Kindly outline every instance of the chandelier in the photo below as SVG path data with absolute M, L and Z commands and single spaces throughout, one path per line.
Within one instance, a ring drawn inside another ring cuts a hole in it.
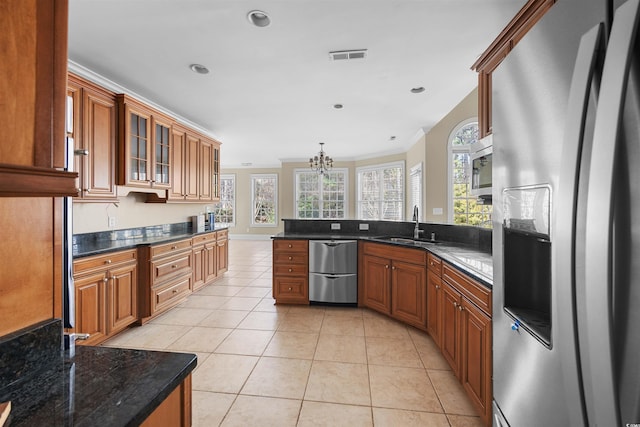
M 317 173 L 322 175 L 330 170 L 333 166 L 333 159 L 325 154 L 323 147 L 324 143 L 319 143 L 321 148 L 319 153 L 313 157 L 309 159 L 310 168 Z

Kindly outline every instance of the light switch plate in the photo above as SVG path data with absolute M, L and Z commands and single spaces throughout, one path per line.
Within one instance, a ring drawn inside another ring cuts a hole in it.
M 331 230 L 340 230 L 341 228 L 341 224 L 339 223 L 332 223 L 331 226 Z

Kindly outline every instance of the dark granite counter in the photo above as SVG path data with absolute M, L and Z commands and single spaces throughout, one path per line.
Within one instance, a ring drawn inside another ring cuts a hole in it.
M 3 338 L 0 344 L 0 402 L 11 400 L 12 406 L 10 418 L 10 426 L 98 426 L 135 426 L 144 421 L 188 375 L 196 367 L 196 356 L 192 354 L 135 350 L 100 347 L 78 346 L 73 357 L 61 348 L 61 324 L 59 320 L 51 320 Z
M 216 224 L 213 230 L 207 230 L 203 232 L 193 232 L 190 223 L 180 223 L 156 226 L 142 227 L 131 229 L 81 234 L 73 235 L 73 257 L 78 258 L 112 252 L 116 251 L 136 248 L 140 245 L 148 245 L 164 243 L 190 238 L 196 235 L 227 229 L 229 227 Z
M 474 245 L 456 242 L 441 241 L 437 244 L 419 240 L 414 241 L 391 241 L 388 235 L 368 235 L 347 233 L 343 234 L 332 234 L 296 232 L 283 232 L 272 237 L 277 239 L 340 240 L 366 240 L 393 245 L 423 249 L 430 252 L 446 261 L 466 274 L 474 278 L 487 287 L 491 288 L 493 284 L 493 265 L 492 254 L 486 250 Z M 405 237 L 410 240 L 410 237 Z

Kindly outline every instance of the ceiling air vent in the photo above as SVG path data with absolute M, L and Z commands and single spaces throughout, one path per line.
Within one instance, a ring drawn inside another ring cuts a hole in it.
M 359 49 L 357 50 L 353 50 L 335 51 L 329 52 L 330 59 L 335 61 L 340 60 L 345 60 L 362 59 L 366 58 L 367 49 Z

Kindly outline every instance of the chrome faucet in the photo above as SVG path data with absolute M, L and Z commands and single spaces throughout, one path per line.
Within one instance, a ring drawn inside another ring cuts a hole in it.
M 419 229 L 419 213 L 418 206 L 416 205 L 414 206 L 413 215 L 413 219 L 415 222 L 414 233 L 413 237 L 414 239 L 418 239 L 421 233 L 424 233 L 424 230 Z

